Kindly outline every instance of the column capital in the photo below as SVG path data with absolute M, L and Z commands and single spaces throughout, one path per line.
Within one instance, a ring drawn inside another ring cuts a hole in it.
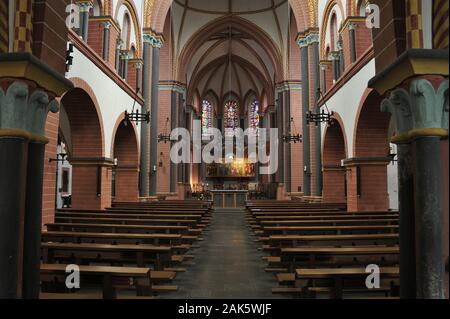
M 89 12 L 90 9 L 93 8 L 93 2 L 91 1 L 78 1 L 77 4 L 78 4 L 80 8 L 80 12 Z
M 444 138 L 448 137 L 449 121 L 449 112 L 448 97 L 449 83 L 448 79 L 444 79 L 436 89 L 430 81 L 424 78 L 420 78 L 412 81 L 409 85 L 409 90 L 400 87 L 391 92 L 389 97 L 382 101 L 381 108 L 382 112 L 388 112 L 392 114 L 396 123 L 397 134 L 392 141 L 394 143 L 408 143 L 420 136 L 439 136 Z
M 338 51 L 333 51 L 329 53 L 329 60 L 333 61 L 337 61 L 340 60 L 340 52 Z
M 314 31 L 315 32 L 311 31 L 309 32 L 304 34 L 300 34 L 297 38 L 297 43 L 301 49 L 308 46 L 312 44 L 318 44 L 320 39 L 320 37 L 318 33 Z
M 162 48 L 162 47 L 164 43 L 164 39 L 162 35 L 158 35 L 151 31 L 147 31 L 143 36 L 143 39 L 144 43 L 148 43 L 154 48 Z
M 19 81 L 15 81 L 8 86 L 6 93 L 0 87 L 0 135 L 22 136 L 34 140 L 46 143 L 45 132 L 45 128 L 48 112 L 57 113 L 59 110 L 59 104 L 55 99 L 50 100 L 49 95 L 43 89 L 36 89 L 31 92 L 30 87 L 27 83 Z
M 110 29 L 112 25 L 112 23 L 108 21 L 105 21 L 101 23 L 101 26 L 105 29 Z

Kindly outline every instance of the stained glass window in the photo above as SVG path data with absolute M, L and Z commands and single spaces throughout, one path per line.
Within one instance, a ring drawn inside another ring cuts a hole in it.
M 238 104 L 235 100 L 231 100 L 226 103 L 224 111 L 224 125 L 225 129 L 234 129 L 239 127 L 239 113 Z
M 207 136 L 210 135 L 210 129 L 212 129 L 213 125 L 213 108 L 211 103 L 207 100 L 203 100 L 202 105 L 202 134 Z
M 260 128 L 259 127 L 260 120 L 259 115 L 259 101 L 255 98 L 251 104 L 249 110 L 249 128 L 256 129 Z

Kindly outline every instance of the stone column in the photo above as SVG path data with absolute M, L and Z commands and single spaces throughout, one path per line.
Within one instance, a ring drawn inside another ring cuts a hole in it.
M 115 62 L 115 66 L 116 72 L 119 72 L 120 68 L 121 58 L 121 54 L 122 46 L 123 44 L 121 39 L 119 38 L 118 37 L 116 45 Z
M 152 34 L 145 35 L 146 41 L 150 43 L 152 48 L 152 59 L 151 82 L 151 122 L 150 145 L 150 195 L 156 195 L 157 191 L 157 178 L 158 156 L 158 123 L 159 79 L 160 51 L 163 44 L 162 40 L 163 39 Z
M 356 27 L 355 23 L 350 22 L 349 25 L 349 33 L 350 49 L 350 53 L 351 63 L 355 63 L 357 58 L 356 51 L 356 34 L 355 27 Z
M 150 123 L 143 122 L 141 126 L 141 140 L 140 147 L 141 151 L 140 162 L 139 189 L 140 197 L 149 197 L 149 186 L 148 182 L 149 172 L 148 170 L 149 166 L 149 150 L 148 139 L 149 135 Z M 142 95 L 144 99 L 144 106 L 141 112 L 145 113 L 150 110 L 150 99 L 151 83 L 150 79 L 151 69 L 151 52 L 152 48 L 151 43 L 148 38 L 144 34 L 143 51 L 142 83 Z
M 410 141 L 400 141 L 397 143 L 398 173 L 398 186 L 399 208 L 400 215 L 399 220 L 400 246 L 400 297 L 403 299 L 416 299 L 416 264 L 415 241 L 415 225 L 414 202 L 414 174 L 412 153 L 412 149 Z M 402 106 L 410 101 L 409 94 L 406 90 L 400 89 L 391 93 L 389 99 L 384 100 L 382 104 L 382 111 L 392 113 L 396 124 L 398 135 L 404 135 L 412 129 L 410 121 L 404 121 L 404 117 L 408 117 L 407 113 L 403 114 L 407 109 Z
M 291 193 L 291 145 L 289 142 L 286 146 L 286 156 L 285 179 L 285 189 L 287 193 Z M 290 94 L 290 90 L 288 90 L 284 92 L 285 105 L 285 118 L 286 134 L 292 133 L 291 130 L 291 123 Z
M 172 90 L 171 95 L 171 130 L 174 130 L 177 126 L 177 120 L 176 122 L 177 116 L 177 92 L 174 90 Z M 170 192 L 172 193 L 176 192 L 176 164 L 171 161 L 170 162 Z M 173 146 L 175 142 L 171 141 L 171 146 Z
M 323 64 L 321 64 L 321 73 L 322 79 L 321 90 L 323 94 L 326 94 L 328 88 L 327 87 L 327 76 L 326 72 L 327 70 L 327 66 Z
M 80 36 L 82 37 L 83 41 L 87 43 L 88 39 L 89 24 L 90 10 L 93 6 L 93 5 L 91 1 L 81 1 L 80 3 L 79 1 L 80 13 Z
M 49 141 L 44 137 L 45 131 L 45 125 L 48 111 L 57 112 L 59 107 L 55 100 L 51 102 L 47 93 L 39 89 L 31 91 L 28 83 L 19 81 L 5 83 L 6 93 L 0 88 L 0 207 L 2 207 L 0 229 L 0 285 L 0 298 L 35 298 L 39 296 L 40 285 L 39 276 L 42 196 L 43 178 L 43 167 L 45 144 Z
M 102 23 L 103 29 L 103 45 L 102 56 L 103 60 L 107 61 L 109 57 L 110 37 L 110 33 L 111 23 L 107 21 Z
M 449 84 L 448 79 L 439 80 L 435 77 L 430 80 L 423 78 L 419 78 L 405 84 L 409 91 L 403 88 L 399 88 L 393 91 L 389 99 L 382 102 L 382 110 L 391 112 L 395 118 L 399 135 L 392 140 L 396 143 L 412 143 L 413 168 L 409 170 L 404 168 L 399 173 L 407 175 L 401 177 L 405 186 L 400 197 L 402 210 L 400 214 L 406 215 L 400 218 L 406 223 L 400 229 L 401 242 L 405 244 L 411 235 L 413 222 L 415 229 L 415 236 L 416 298 L 423 299 L 445 299 L 445 265 L 443 255 L 443 231 L 442 227 L 443 219 L 442 167 L 439 163 L 441 159 L 441 151 L 440 142 L 442 138 L 448 138 L 448 94 Z M 412 260 L 414 251 L 410 245 L 403 254 L 403 262 Z M 403 148 L 399 154 L 400 164 L 408 160 L 408 155 Z M 408 273 L 408 280 L 405 284 L 414 287 L 412 274 Z M 409 176 L 412 170 L 414 177 L 413 187 Z M 414 205 L 414 219 L 410 211 Z M 414 195 L 409 194 L 414 188 Z M 408 244 L 414 245 L 414 240 Z
M 334 83 L 337 82 L 340 77 L 340 69 L 339 62 L 340 56 L 339 52 L 331 52 L 329 57 L 332 62 L 332 69 L 333 81 Z
M 301 54 L 301 64 L 302 86 L 302 115 L 303 155 L 303 184 L 303 192 L 304 196 L 311 196 L 311 175 L 310 152 L 310 130 L 308 125 L 306 116 L 309 111 L 310 99 L 309 66 L 309 60 L 308 43 L 305 37 L 298 40 L 298 45 L 300 46 Z
M 314 196 L 321 196 L 322 194 L 323 183 L 322 166 L 322 130 L 321 125 L 317 125 L 314 130 L 314 154 L 315 170 L 314 174 L 315 178 L 315 183 Z M 320 76 L 319 69 L 320 71 L 319 58 L 319 38 L 317 34 L 312 34 L 308 37 L 310 38 L 309 42 L 312 47 L 312 54 L 313 72 L 312 76 L 313 82 L 313 90 L 315 99 L 314 102 L 314 113 L 320 113 L 320 109 L 318 103 L 320 97 L 319 93 L 320 87 Z
M 184 120 L 185 106 L 185 102 L 184 97 L 182 93 L 179 94 L 178 105 L 178 127 L 183 127 Z M 177 181 L 181 188 L 184 180 L 183 171 L 183 163 L 182 165 L 181 163 L 177 165 Z
M 185 127 L 187 131 L 191 132 L 191 137 L 192 135 L 192 130 L 191 125 L 193 117 L 193 111 L 192 107 L 188 107 L 190 108 L 186 108 L 185 117 L 186 117 L 185 122 L 186 123 Z M 191 173 L 191 163 L 186 163 L 185 166 L 185 176 L 184 183 L 186 187 L 189 185 L 190 185 Z
M 278 95 L 277 106 L 277 126 L 279 134 L 279 138 L 278 159 L 279 167 L 278 182 L 280 183 L 284 183 L 284 144 L 285 144 L 283 140 L 284 131 L 283 126 L 284 128 L 283 122 L 284 124 L 283 113 L 284 106 L 283 99 L 283 93 L 280 92 Z

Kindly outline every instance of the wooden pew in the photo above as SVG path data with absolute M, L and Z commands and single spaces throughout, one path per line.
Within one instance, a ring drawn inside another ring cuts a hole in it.
M 339 256 L 351 257 L 353 260 L 358 257 L 377 257 L 394 256 L 397 261 L 399 251 L 399 247 L 372 246 L 364 247 L 305 247 L 285 248 L 281 248 L 280 252 L 281 256 L 281 264 L 289 270 L 292 271 L 298 263 L 299 264 L 308 265 L 308 268 L 315 268 L 320 259 L 329 259 Z
M 50 242 L 41 244 L 43 262 L 50 264 L 55 262 L 56 260 L 75 259 L 77 264 L 81 264 L 86 261 L 106 262 L 109 261 L 112 263 L 124 263 L 131 262 L 140 267 L 145 267 L 147 262 L 153 263 L 156 270 L 163 270 L 165 266 L 170 266 L 171 262 L 172 250 L 171 246 L 137 245 L 121 245 L 99 244 L 88 244 L 84 243 L 80 244 L 72 243 L 54 243 Z
M 183 236 L 180 234 L 139 234 L 117 233 L 97 233 L 75 232 L 66 232 L 44 231 L 42 234 L 42 241 L 45 242 L 51 241 L 81 243 L 85 242 L 98 243 L 121 244 L 132 244 L 175 245 L 181 244 Z
M 306 295 L 310 295 L 311 292 L 328 292 L 331 298 L 336 299 L 342 299 L 346 290 L 351 289 L 351 291 L 361 294 L 372 294 L 378 290 L 369 290 L 364 283 L 368 275 L 364 266 L 358 268 L 338 268 L 296 269 L 296 285 L 298 288 L 301 282 L 306 282 L 305 286 L 301 287 L 303 291 L 307 292 Z M 399 267 L 382 267 L 380 270 L 380 277 L 381 281 L 396 279 L 398 282 L 399 274 Z M 322 286 L 325 280 L 329 282 L 326 286 L 320 289 L 317 285 L 316 281 L 320 281 Z M 392 286 L 391 282 L 388 286 Z
M 57 217 L 75 217 L 110 218 L 138 219 L 188 219 L 192 220 L 201 221 L 203 218 L 201 214 L 156 214 L 135 214 L 107 213 L 106 211 L 101 213 L 83 212 L 65 212 L 57 211 L 55 215 Z
M 53 223 L 45 225 L 49 231 L 67 231 L 90 232 L 97 232 L 120 233 L 157 233 L 176 234 L 201 233 L 201 230 L 191 231 L 188 226 L 173 226 L 151 225 L 131 225 L 109 224 L 94 224 L 72 223 Z
M 267 243 L 268 241 L 273 248 L 308 246 L 332 246 L 336 247 L 341 246 L 375 245 L 398 245 L 399 241 L 399 234 L 357 234 L 355 235 L 311 235 L 307 236 L 295 235 L 278 235 L 267 237 Z
M 103 299 L 115 299 L 117 295 L 114 283 L 114 278 L 131 278 L 134 280 L 130 280 L 130 287 L 135 287 L 137 296 L 140 292 L 140 288 L 138 283 L 143 283 L 144 280 L 148 288 L 152 286 L 151 272 L 149 268 L 119 267 L 93 266 L 79 266 L 81 285 L 84 286 L 84 281 L 93 280 L 98 283 L 103 287 Z M 67 265 L 63 264 L 43 264 L 40 266 L 41 280 L 44 281 L 53 281 L 55 276 L 61 276 L 65 279 L 67 275 L 66 270 Z M 66 282 L 63 280 L 58 280 L 61 282 Z
M 197 220 L 179 219 L 125 219 L 121 218 L 99 217 L 65 217 L 55 216 L 55 223 L 86 223 L 101 224 L 106 223 L 110 224 L 133 225 L 159 225 L 168 226 L 172 225 L 181 226 L 186 226 L 190 227 L 199 224 Z
M 263 227 L 266 226 L 270 227 L 271 226 L 326 226 L 349 225 L 397 225 L 399 221 L 397 217 L 397 219 L 374 219 L 376 220 L 368 219 L 346 219 L 322 220 L 287 220 L 265 221 L 260 221 L 260 223 Z
M 283 234 L 284 235 L 290 234 L 305 235 L 321 234 L 325 235 L 327 234 L 331 235 L 333 234 L 337 235 L 344 234 L 379 233 L 398 233 L 398 225 L 358 225 L 354 226 L 340 225 L 338 226 L 277 226 L 263 227 L 263 232 L 269 235 Z

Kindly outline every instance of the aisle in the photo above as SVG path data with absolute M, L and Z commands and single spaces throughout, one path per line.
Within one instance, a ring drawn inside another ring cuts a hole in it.
M 210 226 L 203 236 L 204 240 L 199 243 L 199 248 L 193 249 L 192 254 L 196 257 L 187 267 L 188 271 L 178 275 L 174 283 L 180 286 L 179 292 L 164 296 L 162 298 L 184 298 L 188 299 L 201 298 L 277 298 L 271 292 L 271 288 L 277 286 L 272 274 L 264 273 L 264 264 L 261 258 L 263 254 L 258 251 L 250 231 L 246 225 L 245 212 L 225 212 L 215 211 Z

